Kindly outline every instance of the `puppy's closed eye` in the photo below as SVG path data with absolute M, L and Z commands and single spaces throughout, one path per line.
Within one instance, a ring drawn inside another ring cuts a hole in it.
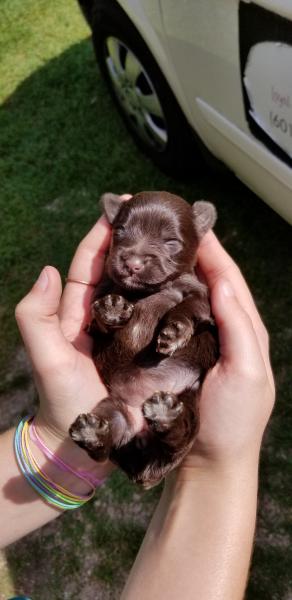
M 166 239 L 165 241 L 164 239 L 164 244 L 170 253 L 171 254 L 177 254 L 182 248 L 182 244 L 179 240 L 175 239 Z

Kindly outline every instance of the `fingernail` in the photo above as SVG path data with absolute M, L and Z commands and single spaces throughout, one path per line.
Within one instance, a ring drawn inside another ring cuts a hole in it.
M 234 290 L 231 284 L 228 280 L 223 280 L 222 284 L 222 291 L 225 297 L 234 297 L 235 295 Z
M 47 289 L 49 281 L 48 276 L 46 270 L 46 266 L 41 272 L 38 278 L 35 283 L 42 291 L 45 291 Z

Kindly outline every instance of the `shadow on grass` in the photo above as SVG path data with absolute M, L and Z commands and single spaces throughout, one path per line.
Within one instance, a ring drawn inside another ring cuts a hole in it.
M 271 347 L 278 388 L 278 402 L 263 452 L 261 483 L 260 525 L 265 531 L 267 548 L 275 531 L 275 521 L 285 535 L 291 536 L 288 515 L 291 486 L 291 446 L 292 416 L 288 372 L 291 362 L 291 284 L 292 280 L 291 249 L 291 228 L 249 191 L 230 175 L 219 179 L 205 172 L 197 175 L 192 183 L 177 182 L 163 175 L 137 151 L 115 111 L 96 70 L 91 44 L 85 41 L 75 45 L 37 71 L 18 88 L 1 109 L 1 210 L 2 220 L 0 277 L 5 287 L 1 310 L 3 343 L 0 363 L 3 368 L 18 341 L 13 315 L 14 306 L 31 285 L 44 264 L 54 264 L 65 274 L 75 246 L 98 216 L 97 199 L 103 191 L 132 192 L 144 189 L 165 189 L 179 193 L 191 202 L 204 196 L 215 203 L 219 214 L 217 233 L 243 270 L 251 286 L 271 335 Z M 120 587 L 141 540 L 145 526 L 143 516 L 154 503 L 151 495 L 148 500 L 117 475 L 111 484 L 97 495 L 97 501 L 74 515 L 67 515 L 9 548 L 6 553 L 17 591 L 42 599 L 85 598 L 117 598 Z M 258 545 L 252 569 L 251 581 L 247 598 L 258 600 L 265 597 L 284 599 L 290 587 L 289 573 L 282 566 L 283 547 L 273 547 L 272 553 Z M 133 510 L 138 518 L 132 519 Z

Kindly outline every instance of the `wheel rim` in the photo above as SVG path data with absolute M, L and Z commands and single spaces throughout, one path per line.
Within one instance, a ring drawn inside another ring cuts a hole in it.
M 147 145 L 161 152 L 165 150 L 168 140 L 167 124 L 160 101 L 150 77 L 141 62 L 127 45 L 117 38 L 110 36 L 105 41 L 105 62 L 110 79 L 113 85 L 113 89 L 127 119 L 141 140 Z

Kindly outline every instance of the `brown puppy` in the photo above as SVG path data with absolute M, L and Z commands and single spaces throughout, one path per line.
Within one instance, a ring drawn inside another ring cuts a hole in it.
M 215 364 L 218 354 L 216 332 L 210 311 L 207 287 L 196 278 L 194 268 L 198 243 L 207 230 L 213 226 L 216 219 L 216 211 L 212 204 L 201 201 L 189 206 L 183 199 L 166 192 L 144 192 L 136 195 L 127 202 L 122 202 L 117 195 L 105 194 L 102 198 L 103 209 L 113 229 L 112 240 L 103 277 L 94 294 L 90 332 L 94 339 L 93 358 L 108 390 L 108 397 L 100 403 L 94 413 L 80 415 L 70 428 L 71 438 L 98 461 L 109 458 L 123 469 L 131 479 L 149 488 L 159 482 L 163 476 L 180 462 L 191 446 L 198 428 L 198 397 L 201 384 L 206 371 Z

